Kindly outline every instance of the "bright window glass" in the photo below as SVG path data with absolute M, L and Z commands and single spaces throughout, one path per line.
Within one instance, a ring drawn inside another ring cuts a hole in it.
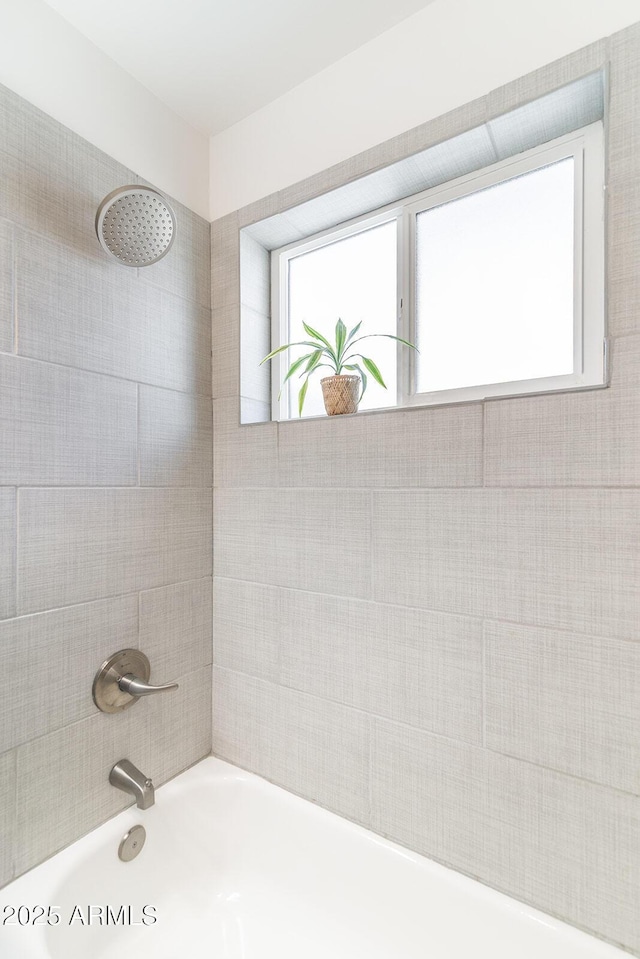
M 338 316 L 342 319 L 349 330 L 363 320 L 362 333 L 396 333 L 397 313 L 397 224 L 395 219 L 381 225 L 366 229 L 291 258 L 288 264 L 289 341 L 293 342 L 308 339 L 302 324 L 306 323 L 332 341 Z M 396 342 L 386 339 L 371 339 L 358 344 L 356 349 L 375 360 L 389 389 L 385 390 L 369 377 L 367 390 L 359 409 L 369 409 L 394 405 L 397 399 Z M 325 413 L 319 379 L 331 374 L 331 370 L 324 368 L 311 375 L 303 416 L 317 416 Z M 294 374 L 289 391 L 289 408 L 292 416 L 297 416 L 297 395 L 303 381 Z M 295 348 L 287 352 L 287 365 L 297 357 L 309 352 L 309 348 Z
M 433 405 L 602 386 L 607 382 L 604 264 L 604 160 L 602 123 L 596 123 L 410 197 L 322 233 L 284 246 L 272 253 L 272 339 L 275 344 L 305 338 L 303 319 L 331 339 L 339 315 L 349 329 L 363 320 L 363 331 L 396 334 L 418 345 L 419 353 L 385 339 L 366 341 L 360 348 L 377 363 L 390 387 L 388 393 L 371 381 L 361 409 Z M 300 348 L 277 357 L 273 369 L 273 408 L 276 419 L 297 417 L 298 377 L 277 396 L 290 362 L 303 352 Z M 319 379 L 330 371 L 322 370 L 309 387 L 304 416 L 324 415 Z
M 570 157 L 422 212 L 416 216 L 416 338 L 420 352 L 417 358 L 417 393 L 421 393 L 571 374 L 574 362 L 574 157 Z

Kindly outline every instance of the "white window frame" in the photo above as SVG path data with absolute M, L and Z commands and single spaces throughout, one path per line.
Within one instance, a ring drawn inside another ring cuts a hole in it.
M 403 206 L 397 204 L 356 218 L 337 228 L 330 228 L 304 240 L 296 241 L 271 253 L 272 326 L 272 348 L 289 341 L 289 286 L 288 282 L 289 262 L 296 257 L 313 251 L 390 222 L 397 220 L 397 292 L 396 315 L 400 324 L 403 279 L 405 274 L 403 259 L 403 247 L 404 239 L 402 227 Z M 288 353 L 284 352 L 272 360 L 272 419 L 281 421 L 291 419 L 294 406 L 291 395 L 291 380 L 280 390 L 290 363 Z M 397 408 L 399 394 L 389 402 L 389 408 Z
M 286 246 L 272 252 L 272 349 L 288 340 L 288 269 L 290 259 L 393 220 L 397 220 L 397 335 L 412 342 L 416 341 L 415 291 L 416 275 L 416 217 L 423 212 L 569 157 L 574 157 L 574 369 L 570 374 L 416 393 L 417 373 L 415 352 L 406 348 L 398 348 L 398 402 L 389 404 L 393 408 L 440 405 L 486 399 L 603 387 L 607 385 L 604 264 L 604 137 L 602 120 L 579 130 L 479 170 Z M 278 397 L 289 363 L 286 351 L 274 359 L 272 374 L 272 419 L 286 420 L 291 418 L 290 390 L 285 388 Z

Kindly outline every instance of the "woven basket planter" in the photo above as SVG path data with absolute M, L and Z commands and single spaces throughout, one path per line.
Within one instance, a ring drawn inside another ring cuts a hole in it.
M 325 408 L 328 415 L 351 414 L 357 412 L 360 392 L 360 377 L 356 375 L 334 375 L 321 379 L 321 383 Z

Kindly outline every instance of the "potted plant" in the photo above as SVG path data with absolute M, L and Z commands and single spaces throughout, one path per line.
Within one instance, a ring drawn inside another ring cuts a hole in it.
M 303 327 L 310 340 L 286 344 L 269 353 L 260 363 L 265 363 L 284 351 L 296 346 L 308 346 L 310 351 L 292 362 L 284 378 L 282 386 L 296 373 L 304 380 L 298 394 L 298 412 L 302 414 L 310 377 L 315 371 L 324 367 L 328 368 L 334 372 L 320 380 L 327 414 L 332 415 L 355 413 L 367 387 L 369 373 L 383 388 L 387 388 L 379 369 L 373 360 L 353 348 L 365 339 L 380 337 L 391 338 L 411 348 L 417 349 L 412 343 L 390 334 L 370 334 L 358 337 L 362 320 L 349 332 L 340 317 L 336 324 L 333 343 L 304 322 Z

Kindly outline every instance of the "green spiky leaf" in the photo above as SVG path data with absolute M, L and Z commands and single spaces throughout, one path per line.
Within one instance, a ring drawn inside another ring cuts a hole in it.
M 367 388 L 368 382 L 368 378 L 364 371 L 360 365 L 356 364 L 356 368 L 361 376 L 362 386 L 361 393 L 359 398 L 359 402 L 361 402 Z
M 301 416 L 306 396 L 309 381 L 308 376 L 301 388 L 299 392 L 298 399 L 298 404 L 299 416 Z
M 306 333 L 321 343 L 328 348 L 333 352 L 333 349 L 329 341 L 320 333 L 305 322 L 303 320 L 303 327 Z
M 314 356 L 314 353 L 309 353 L 297 359 L 290 365 L 289 369 L 286 374 L 283 381 L 283 385 L 304 363 L 308 361 L 310 357 Z
M 284 387 L 286 383 L 308 358 L 314 354 L 306 354 L 293 362 L 290 366 L 283 380 L 282 386 L 278 395 L 278 400 L 281 398 Z
M 385 384 L 379 369 L 373 360 L 367 357 L 363 356 L 362 359 L 364 364 L 366 368 L 371 374 L 374 378 L 383 388 L 387 388 Z
M 346 345 L 348 345 L 359 330 L 362 324 L 361 320 L 349 333 L 347 338 Z
M 271 352 L 260 361 L 260 365 L 270 360 L 287 349 L 297 346 L 306 346 L 311 347 L 314 351 L 318 349 L 318 343 L 309 341 L 297 341 L 282 346 Z M 333 351 L 329 348 L 328 352 L 329 352 L 333 359 Z
M 310 355 L 308 363 L 305 372 L 308 373 L 312 372 L 319 364 L 325 351 L 321 350 L 317 350 L 317 351 Z
M 283 386 L 297 372 L 304 381 L 298 395 L 298 409 L 301 416 L 306 396 L 310 375 L 323 366 L 340 375 L 343 369 L 360 373 L 362 384 L 361 400 L 367 388 L 368 380 L 366 370 L 382 388 L 387 388 L 379 368 L 373 360 L 359 352 L 346 355 L 357 343 L 370 338 L 389 338 L 419 352 L 413 344 L 393 334 L 373 334 L 357 337 L 363 321 L 356 324 L 349 333 L 342 319 L 338 318 L 335 329 L 335 344 L 331 344 L 327 338 L 305 322 L 303 327 L 310 340 L 286 344 L 272 351 L 260 363 L 265 363 L 292 347 L 301 346 L 311 347 L 311 351 L 293 361 L 284 377 Z M 327 362 L 321 362 L 326 358 Z
M 340 362 L 341 357 L 347 336 L 347 330 L 343 321 L 339 318 L 336 324 L 335 330 L 336 352 L 337 361 Z

